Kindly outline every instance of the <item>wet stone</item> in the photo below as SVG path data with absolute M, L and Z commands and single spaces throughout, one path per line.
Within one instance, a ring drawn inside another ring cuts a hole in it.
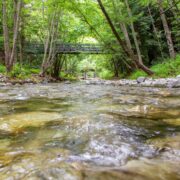
M 166 88 L 164 87 L 175 78 L 154 80 L 146 78 L 145 82 L 139 83 L 135 80 L 131 81 L 123 79 L 119 81 L 90 80 L 86 83 L 82 82 L 69 84 L 63 83 L 26 85 L 14 86 L 2 86 L 0 89 L 0 179 L 10 179 L 17 180 L 21 179 L 34 180 L 44 179 L 85 180 L 142 180 L 146 179 L 167 180 L 175 180 L 180 178 L 180 174 L 179 163 L 180 165 L 179 112 L 180 92 L 178 88 Z M 154 87 L 154 83 L 159 87 Z
M 22 128 L 29 127 L 37 127 L 42 126 L 46 123 L 50 121 L 56 120 L 60 120 L 62 117 L 61 115 L 57 113 L 53 113 L 37 112 L 30 112 L 28 113 L 22 113 L 10 115 L 7 115 L 2 118 L 1 117 L 0 126 L 0 130 L 3 130 L 9 132 L 16 132 L 21 131 Z
M 139 77 L 137 80 L 138 84 L 139 83 L 145 82 L 146 78 L 144 77 Z

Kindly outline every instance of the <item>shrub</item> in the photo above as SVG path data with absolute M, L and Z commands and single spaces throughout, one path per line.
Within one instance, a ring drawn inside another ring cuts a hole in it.
M 111 71 L 103 69 L 99 74 L 99 76 L 100 78 L 108 80 L 113 78 L 114 75 Z
M 6 73 L 6 67 L 4 65 L 0 65 L 0 73 Z
M 31 68 L 29 71 L 31 72 L 29 73 L 35 74 L 39 74 L 40 73 L 40 69 Z
M 163 63 L 159 64 L 157 64 L 151 67 L 151 69 L 154 73 L 153 77 L 155 78 L 159 78 L 174 77 L 180 74 L 180 55 L 178 55 L 177 54 L 176 59 L 166 59 Z M 138 70 L 131 74 L 132 75 L 128 78 L 132 79 L 136 79 L 141 76 L 146 77 L 147 77 L 147 74 L 141 71 L 142 70 Z

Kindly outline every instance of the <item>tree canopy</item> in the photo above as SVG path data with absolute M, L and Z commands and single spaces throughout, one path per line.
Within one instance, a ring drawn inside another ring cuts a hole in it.
M 152 65 L 156 64 L 169 57 L 173 59 L 175 58 L 180 49 L 179 44 L 180 40 L 179 23 L 180 12 L 179 11 L 180 5 L 179 0 L 169 0 L 165 1 L 159 0 L 70 0 L 68 1 L 62 0 L 2 0 L 0 4 L 2 11 L 0 15 L 0 55 L 1 63 L 5 65 L 8 72 L 12 71 L 16 62 L 22 66 L 27 64 L 41 68 L 41 75 L 52 74 L 59 76 L 62 72 L 66 73 L 72 70 L 76 73 L 80 71 L 81 67 L 85 67 L 93 64 L 100 75 L 105 70 L 110 72 L 115 76 L 126 76 L 139 69 L 150 75 L 155 73 L 150 69 Z M 103 49 L 104 54 L 99 55 L 81 54 L 70 55 L 57 53 L 57 43 L 66 44 L 66 43 L 81 44 L 99 44 Z M 25 49 L 27 43 L 38 44 L 44 44 L 44 48 L 43 54 L 26 54 Z M 92 58 L 94 61 L 92 64 Z

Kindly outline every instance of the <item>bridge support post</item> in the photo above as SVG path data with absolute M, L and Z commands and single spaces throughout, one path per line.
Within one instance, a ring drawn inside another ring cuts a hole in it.
M 96 78 L 96 72 L 94 72 L 94 78 Z
M 87 78 L 87 72 L 84 72 L 84 76 L 83 74 L 85 81 Z

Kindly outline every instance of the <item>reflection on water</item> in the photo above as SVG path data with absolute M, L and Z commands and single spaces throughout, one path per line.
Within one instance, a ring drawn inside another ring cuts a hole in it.
M 132 87 L 90 86 L 78 83 L 72 84 L 25 85 L 21 86 L 0 87 L 0 179 L 36 179 L 94 180 L 113 180 L 120 179 L 124 180 L 133 179 L 169 179 L 174 180 L 180 178 L 180 95 L 180 89 L 167 89 Z

